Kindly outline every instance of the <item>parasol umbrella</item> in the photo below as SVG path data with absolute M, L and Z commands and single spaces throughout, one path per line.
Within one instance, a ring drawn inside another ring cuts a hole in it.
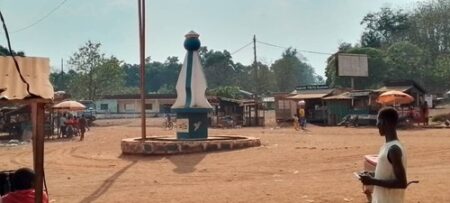
M 74 101 L 64 101 L 62 102 L 57 104 L 53 106 L 53 109 L 65 111 L 82 111 L 86 109 L 86 107 L 82 104 L 78 102 Z
M 392 90 L 393 91 L 388 91 L 383 93 L 377 98 L 377 102 L 384 105 L 395 105 L 408 104 L 413 102 L 414 100 L 415 99 L 411 96 L 407 94 L 400 91 Z

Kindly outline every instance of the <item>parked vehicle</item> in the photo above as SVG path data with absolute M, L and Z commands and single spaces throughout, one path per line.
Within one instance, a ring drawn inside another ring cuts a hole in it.
M 231 116 L 223 116 L 225 117 L 221 117 L 219 121 L 219 125 L 223 128 L 234 128 L 235 126 L 235 122 Z
M 358 127 L 359 125 L 359 116 L 357 115 L 348 115 L 343 118 L 343 119 L 339 124 L 338 122 L 338 126 L 342 126 L 349 127 L 349 126 Z
M 376 125 L 377 115 L 367 114 L 351 114 L 344 116 L 341 122 L 336 125 L 341 126 L 349 127 L 352 126 L 354 127 L 363 126 L 374 126 Z

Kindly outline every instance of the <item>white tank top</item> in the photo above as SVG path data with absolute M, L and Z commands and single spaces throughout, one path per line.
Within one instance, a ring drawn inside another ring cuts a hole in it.
M 401 149 L 402 153 L 402 161 L 405 168 L 405 174 L 406 172 L 406 154 L 404 149 L 402 145 L 398 140 L 394 140 L 386 143 L 382 146 L 378 155 L 378 160 L 377 165 L 375 171 L 375 178 L 383 180 L 395 179 L 394 169 L 392 165 L 388 159 L 388 152 L 392 145 L 397 145 Z M 374 186 L 372 197 L 372 203 L 404 203 L 404 189 L 392 189 L 376 186 Z

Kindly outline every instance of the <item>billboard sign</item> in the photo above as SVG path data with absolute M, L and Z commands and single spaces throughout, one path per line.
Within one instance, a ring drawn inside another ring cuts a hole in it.
M 338 54 L 338 63 L 337 72 L 338 76 L 363 77 L 368 77 L 368 59 L 367 55 L 361 54 Z

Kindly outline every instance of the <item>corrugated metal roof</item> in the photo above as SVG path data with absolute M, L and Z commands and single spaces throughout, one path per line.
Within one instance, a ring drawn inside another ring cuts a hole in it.
M 393 90 L 404 92 L 409 90 L 410 89 L 414 87 L 412 86 L 385 86 L 380 88 L 374 91 L 377 92 L 384 92 L 388 91 Z
M 324 97 L 328 95 L 329 94 L 297 94 L 297 95 L 286 97 L 289 99 L 296 99 L 300 100 L 305 99 L 319 99 Z
M 344 93 L 337 95 L 326 97 L 325 96 L 324 100 L 351 100 L 352 98 L 352 96 L 350 92 L 344 92 Z
M 328 94 L 332 93 L 335 89 L 310 89 L 306 90 L 296 90 L 296 94 Z
M 33 98 L 34 99 L 39 99 L 52 100 L 54 96 L 54 92 L 53 87 L 49 80 L 50 70 L 48 58 L 32 57 L 15 57 L 19 65 L 20 70 L 26 82 L 30 85 L 29 92 L 27 90 L 27 85 L 21 79 L 11 56 L 0 56 L 0 89 L 4 89 L 4 91 L 0 91 L 0 100 L 21 100 Z
M 294 95 L 286 97 L 289 99 L 319 99 L 324 97 L 332 93 L 333 93 L 334 89 L 319 89 L 315 90 L 296 90 Z M 293 91 L 292 93 L 294 93 Z
M 420 91 L 424 93 L 428 92 L 418 83 L 413 80 L 386 80 L 388 81 L 384 81 L 384 86 L 389 87 L 393 87 L 408 86 L 412 86 L 416 88 Z

